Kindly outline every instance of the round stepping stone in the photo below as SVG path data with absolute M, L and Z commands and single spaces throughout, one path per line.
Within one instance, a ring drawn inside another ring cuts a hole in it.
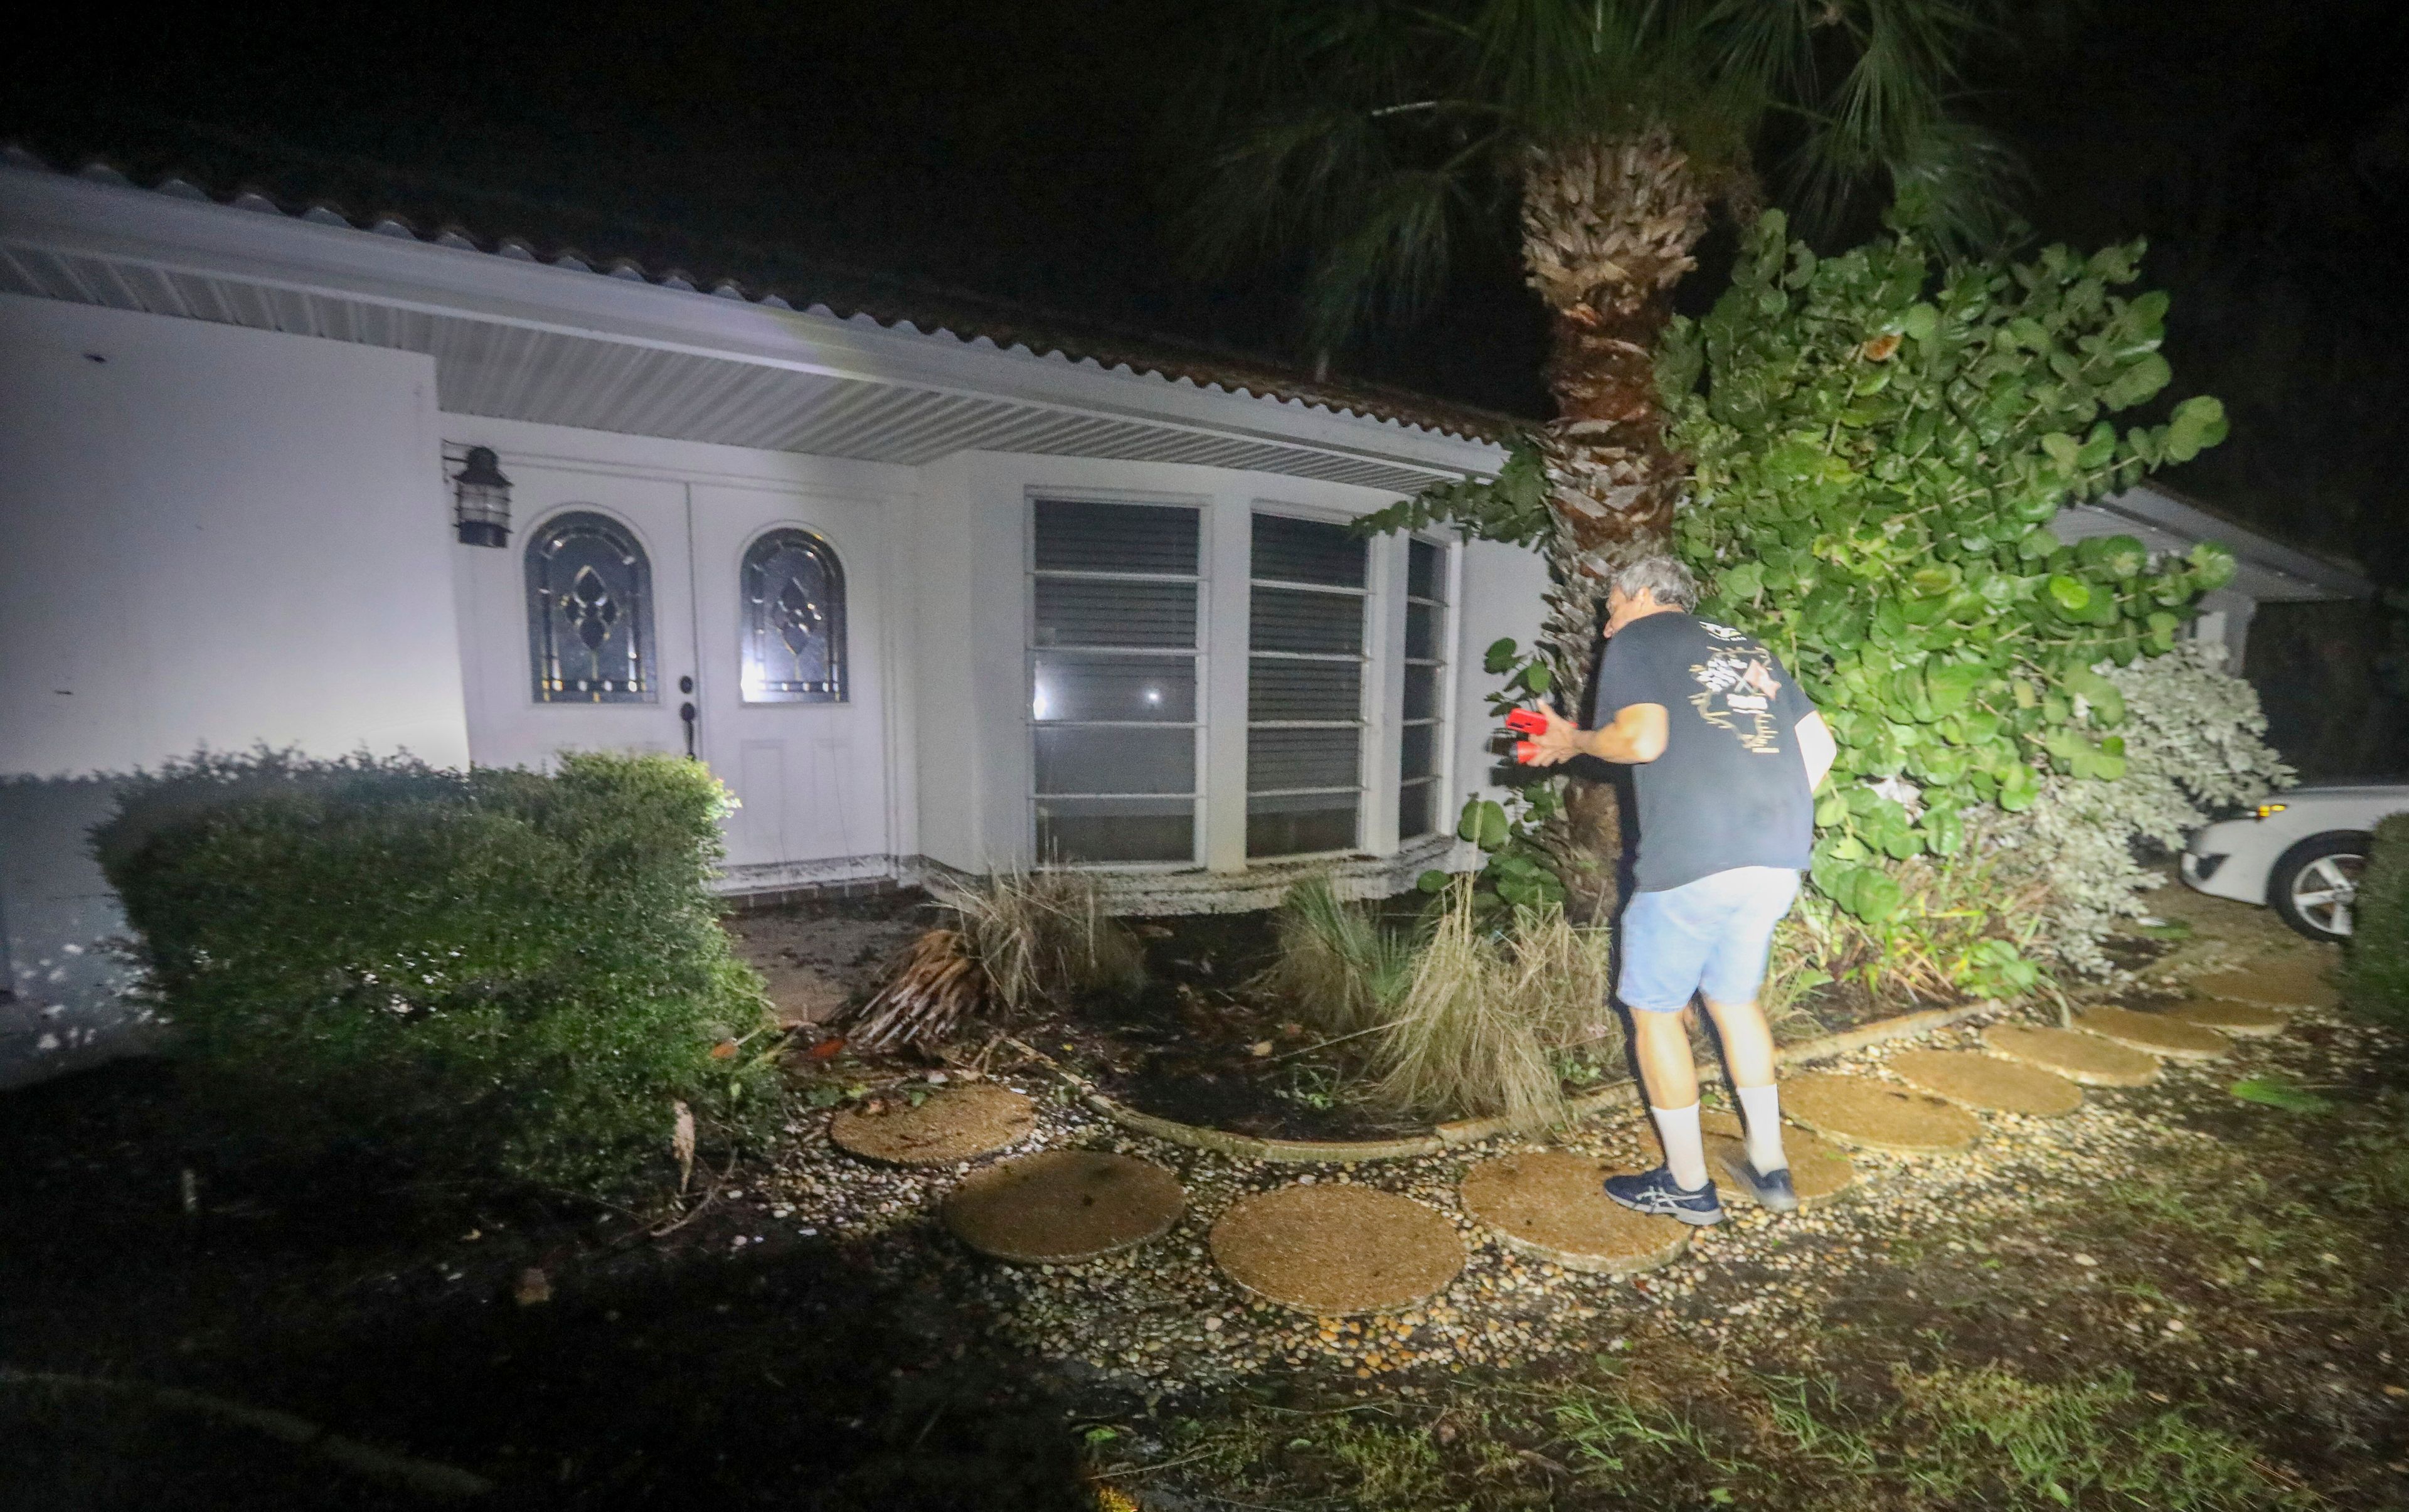
M 2007 1058 L 2041 1068 L 2086 1086 L 2133 1087 L 2154 1082 L 2160 1072 L 2157 1058 L 2098 1037 L 2061 1029 L 2012 1024 L 1987 1026 L 1981 1037 L 1988 1049 Z
M 1981 1124 L 1972 1115 L 1934 1098 L 1899 1092 L 1868 1077 L 1811 1072 L 1782 1083 L 1782 1102 L 1786 1114 L 1825 1135 L 1852 1145 L 1906 1155 L 1958 1152 L 1969 1147 L 1981 1135 Z
M 2167 1016 L 2201 1026 L 2234 1038 L 2264 1038 L 2281 1034 L 2290 1026 L 2288 1016 L 2273 1009 L 2248 1003 L 2204 999 L 2189 1001 L 2168 1011 Z
M 2192 984 L 2193 989 L 2206 996 L 2279 1007 L 2334 1008 L 2339 1002 L 2338 991 L 2325 977 L 2330 959 L 2326 952 L 2304 952 L 2272 957 L 2251 961 L 2237 969 L 2199 979 Z
M 1639 1214 L 1616 1203 L 1603 1193 L 1603 1180 L 1615 1171 L 1597 1160 L 1564 1149 L 1513 1154 L 1482 1161 L 1466 1174 L 1460 1189 L 1463 1204 L 1507 1246 L 1573 1270 L 1602 1274 L 1623 1274 L 1651 1269 L 1667 1262 L 1685 1250 L 1690 1237 L 1686 1226 L 1670 1217 Z
M 1170 1172 L 1145 1160 L 1089 1150 L 1054 1150 L 1004 1161 L 967 1176 L 945 1199 L 941 1213 L 946 1227 L 974 1250 L 999 1260 L 1026 1263 L 1071 1263 L 1098 1258 L 1149 1241 L 1168 1231 L 1185 1207 L 1185 1191 Z
M 1803 1208 L 1812 1208 L 1836 1201 L 1857 1179 L 1854 1165 L 1842 1151 L 1804 1129 L 1793 1127 L 1783 1130 L 1783 1148 L 1790 1164 L 1794 1188 Z M 1745 1143 L 1738 1134 L 1709 1133 L 1704 1142 L 1709 1167 L 1724 1204 L 1753 1205 L 1755 1201 L 1737 1173 L 1737 1167 L 1745 1161 Z
M 1845 1154 L 1810 1131 L 1794 1126 L 1783 1130 L 1784 1152 L 1791 1163 L 1794 1187 L 1804 1209 L 1834 1201 L 1856 1180 L 1855 1169 Z M 1701 1108 L 1701 1127 L 1709 1166 L 1724 1202 L 1754 1202 L 1742 1181 L 1725 1174 L 1727 1165 L 1745 1159 L 1743 1120 L 1735 1113 L 1724 1108 Z
M 1241 1199 L 1214 1225 L 1210 1248 L 1219 1267 L 1245 1289 L 1278 1303 L 1327 1317 L 1400 1308 L 1423 1300 L 1449 1285 L 1465 1262 L 1465 1248 L 1451 1221 L 1430 1206 L 1378 1188 L 1341 1183 L 1295 1184 Z
M 2037 1116 L 2060 1116 L 2077 1110 L 2084 1099 L 2077 1085 L 2055 1073 L 1975 1052 L 1911 1049 L 1891 1057 L 1888 1067 L 1919 1089 L 1965 1106 L 1989 1111 Z
M 848 1108 L 836 1114 L 829 1126 L 830 1140 L 852 1154 L 885 1162 L 912 1165 L 954 1163 L 1007 1147 L 1027 1136 L 1037 1125 L 1033 1101 L 996 1083 L 979 1082 L 933 1089 L 917 1107 L 896 1098 L 875 1113 Z
M 2230 1052 L 2231 1043 L 2225 1035 L 2208 1028 L 2156 1014 L 2147 1014 L 2112 1005 L 2103 1005 L 2085 1010 L 2074 1016 L 2073 1027 L 2134 1049 L 2170 1058 L 2191 1060 L 2214 1059 Z

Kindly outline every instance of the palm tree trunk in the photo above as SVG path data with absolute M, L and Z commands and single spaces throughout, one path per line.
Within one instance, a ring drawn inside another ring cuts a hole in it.
M 1695 264 L 1692 252 L 1707 223 L 1707 187 L 1668 135 L 1658 130 L 1635 137 L 1588 139 L 1539 151 L 1526 173 L 1522 195 L 1523 249 L 1529 282 L 1554 312 L 1547 379 L 1559 413 L 1546 433 L 1556 528 L 1548 552 L 1552 581 L 1541 637 L 1556 684 L 1577 713 L 1586 712 L 1609 573 L 1629 560 L 1666 549 L 1687 464 L 1666 448 L 1653 367 L 1657 343 L 1672 313 L 1671 289 Z M 1565 815 L 1544 837 L 1578 918 L 1610 916 L 1623 837 L 1613 785 L 1576 774 L 1567 779 Z

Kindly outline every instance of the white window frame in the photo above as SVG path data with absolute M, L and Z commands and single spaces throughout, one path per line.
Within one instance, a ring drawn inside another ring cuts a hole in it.
M 1023 505 L 1023 645 L 1021 690 L 1022 750 L 1029 758 L 1024 833 L 1029 854 L 1038 866 L 1053 870 L 1128 871 L 1186 871 L 1202 864 L 1206 854 L 1210 780 L 1207 747 L 1213 600 L 1211 564 L 1214 508 L 1210 499 L 1127 490 L 1033 487 L 1025 492 Z M 1046 800 L 1090 799 L 1179 799 L 1180 794 L 1039 794 L 1035 742 L 1039 730 L 1098 728 L 1172 729 L 1189 727 L 1192 740 L 1191 845 L 1188 858 L 1176 860 L 1054 860 L 1040 850 L 1039 805 Z M 1038 569 L 1035 560 L 1038 506 L 1044 502 L 1112 504 L 1184 509 L 1195 516 L 1198 535 L 1197 571 L 1193 576 Z M 1036 587 L 1040 578 L 1149 582 L 1192 582 L 1196 587 L 1196 621 L 1192 649 L 1186 652 L 1172 647 L 1041 646 L 1036 641 Z M 1038 721 L 1034 713 L 1035 659 L 1040 651 L 1172 657 L 1189 655 L 1194 661 L 1194 703 L 1188 723 L 1170 721 Z
M 1453 655 L 1460 552 L 1458 543 L 1437 535 L 1408 535 L 1398 569 L 1398 652 L 1401 670 L 1425 666 L 1434 669 L 1432 712 L 1421 720 L 1406 717 L 1400 698 L 1395 762 L 1396 838 L 1400 847 L 1452 831 L 1452 822 L 1444 802 L 1452 790 L 1452 714 L 1454 708 L 1456 659 Z M 1431 658 L 1410 656 L 1406 632 L 1407 607 L 1416 603 L 1427 604 L 1438 612 Z M 1425 778 L 1406 779 L 1402 769 L 1406 730 L 1421 725 L 1433 730 L 1431 773 Z M 1417 542 L 1438 552 L 1434 582 L 1442 598 L 1416 598 L 1411 592 L 1410 552 Z M 1408 785 L 1430 787 L 1431 828 L 1416 837 L 1403 834 L 1403 792 Z
M 1371 780 L 1380 726 L 1372 710 L 1379 688 L 1382 658 L 1373 630 L 1374 610 L 1383 601 L 1389 553 L 1378 551 L 1373 540 L 1364 541 L 1365 583 L 1362 588 L 1267 578 L 1256 575 L 1252 551 L 1253 520 L 1261 514 L 1326 525 L 1350 526 L 1354 517 L 1339 512 L 1255 499 L 1245 511 L 1248 598 L 1246 638 L 1247 684 L 1250 699 L 1252 669 L 1257 659 L 1338 662 L 1350 659 L 1339 653 L 1256 652 L 1251 643 L 1251 595 L 1258 588 L 1287 589 L 1354 597 L 1359 600 L 1358 702 L 1353 720 L 1257 721 L 1248 714 L 1245 727 L 1248 740 L 1239 742 L 1240 760 L 1245 763 L 1253 730 L 1260 728 L 1356 728 L 1358 761 L 1354 786 L 1257 790 L 1249 774 L 1243 785 L 1249 822 L 1254 797 L 1353 794 L 1356 829 L 1349 844 L 1330 850 L 1244 857 L 1248 868 L 1360 855 L 1371 850 L 1373 787 Z

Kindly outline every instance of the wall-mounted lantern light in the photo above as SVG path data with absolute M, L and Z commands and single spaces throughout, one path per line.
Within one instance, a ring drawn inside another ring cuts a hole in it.
M 457 538 L 462 544 L 500 548 L 508 544 L 510 529 L 510 480 L 499 471 L 498 455 L 491 448 L 479 446 L 468 451 L 462 470 L 454 477 Z

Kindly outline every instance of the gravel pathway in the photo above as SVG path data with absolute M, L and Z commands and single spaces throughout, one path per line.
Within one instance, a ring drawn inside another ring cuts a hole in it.
M 967 1303 L 1003 1335 L 1080 1374 L 1092 1372 L 1162 1396 L 1270 1371 L 1390 1379 L 1382 1388 L 1416 1395 L 1422 1373 L 1525 1362 L 1565 1350 L 1623 1347 L 1622 1328 L 1678 1317 L 1727 1342 L 1790 1336 L 1850 1289 L 1852 1273 L 1890 1254 L 1894 1242 L 1974 1220 L 2002 1220 L 2129 1174 L 2144 1162 L 2180 1160 L 2188 1143 L 2213 1137 L 2185 1127 L 2186 1116 L 2238 1106 L 2226 1089 L 2234 1079 L 2274 1070 L 2308 1085 L 2341 1078 L 2376 1051 L 2380 1033 L 2320 1011 L 2301 1011 L 2291 1034 L 2237 1044 L 2231 1058 L 2205 1066 L 2171 1062 L 2151 1087 L 2088 1089 L 2082 1109 L 2060 1118 L 1983 1113 L 1983 1137 L 1968 1153 L 1909 1158 L 1856 1149 L 1857 1188 L 1827 1208 L 1781 1217 L 1742 1206 L 1721 1227 L 1697 1231 L 1688 1255 L 1655 1272 L 1625 1278 L 1577 1273 L 1510 1253 L 1460 1208 L 1455 1185 L 1475 1161 L 1542 1143 L 1507 1138 L 1423 1159 L 1312 1169 L 1246 1161 L 1138 1136 L 1067 1099 L 1044 1073 L 1003 1078 L 1039 1100 L 1038 1130 L 1010 1153 L 1075 1145 L 1141 1157 L 1174 1172 L 1189 1193 L 1186 1213 L 1161 1240 L 1080 1266 L 1004 1266 L 960 1258 L 946 1263 Z M 1423 1202 L 1450 1217 L 1471 1256 L 1457 1280 L 1425 1304 L 1387 1316 L 1320 1319 L 1253 1299 L 1214 1267 L 1205 1240 L 1213 1222 L 1242 1194 L 1312 1181 L 1363 1182 Z M 977 1163 L 914 1171 L 873 1166 L 840 1152 L 808 1126 L 769 1199 L 768 1217 L 803 1231 L 866 1237 L 909 1225 L 928 1246 L 953 1246 L 930 1218 L 945 1193 Z M 1643 1120 L 1628 1116 L 1571 1130 L 1561 1145 L 1636 1167 L 1655 1163 L 1658 1152 Z M 1823 1068 L 1908 1087 L 1885 1068 L 1889 1057 L 1910 1048 L 1980 1050 L 1979 1022 L 1845 1057 Z M 2048 1235 L 2038 1231 L 2018 1247 L 2029 1255 L 2048 1249 Z

